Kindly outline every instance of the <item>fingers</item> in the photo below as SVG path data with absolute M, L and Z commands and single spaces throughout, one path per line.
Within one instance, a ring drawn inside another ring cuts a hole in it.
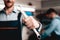
M 23 20 L 26 26 L 30 29 L 34 28 L 33 27 L 33 25 L 31 17 L 27 17 L 29 18 L 23 19 Z
M 26 22 L 31 18 L 29 17 L 27 18 L 23 18 L 23 21 Z
M 29 18 L 23 19 L 23 20 L 26 26 L 30 29 L 38 28 L 36 27 L 38 26 L 39 28 L 39 25 L 37 21 L 32 17 L 27 17 Z

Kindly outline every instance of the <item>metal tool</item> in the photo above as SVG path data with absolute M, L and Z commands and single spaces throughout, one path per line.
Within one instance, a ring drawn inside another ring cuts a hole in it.
M 24 18 L 28 18 L 30 16 L 27 16 L 25 12 L 24 13 L 24 9 L 23 11 L 21 5 L 19 9 L 18 7 L 18 9 L 22 14 L 24 17 Z M 36 34 L 38 39 L 40 39 L 41 36 L 40 35 L 38 31 L 34 28 L 35 29 L 32 29 L 35 33 Z M 42 24 L 40 22 L 41 25 L 39 30 L 41 31 L 42 27 Z M 33 16 L 32 15 L 32 17 L 33 17 Z

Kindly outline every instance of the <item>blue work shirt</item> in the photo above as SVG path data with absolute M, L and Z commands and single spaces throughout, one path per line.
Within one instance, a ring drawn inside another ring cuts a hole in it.
M 59 16 L 55 16 L 57 17 L 53 18 L 52 22 L 50 23 L 42 34 L 41 37 L 42 39 L 47 37 L 47 36 L 51 35 L 52 32 L 55 32 L 56 35 L 60 35 L 60 17 Z
M 13 9 L 13 11 L 9 14 L 7 15 L 5 9 L 3 9 L 0 11 L 0 29 L 3 28 L 3 30 L 0 30 L 0 33 L 1 33 L 0 36 L 1 37 L 0 39 L 3 38 L 2 40 L 19 40 L 17 38 L 18 36 L 19 35 L 20 39 L 21 39 L 21 24 L 20 23 L 23 23 L 21 22 L 21 18 L 19 18 L 20 20 L 18 21 L 18 15 L 19 15 L 20 11 L 16 10 L 16 8 Z M 20 32 L 18 32 L 18 29 L 14 29 L 14 28 L 20 28 L 19 30 L 20 30 Z M 21 15 L 19 17 L 21 17 Z M 20 23 L 19 22 L 20 22 Z M 19 26 L 20 25 L 20 26 Z M 5 28 L 6 28 L 6 29 Z M 19 34 L 18 34 L 19 33 Z

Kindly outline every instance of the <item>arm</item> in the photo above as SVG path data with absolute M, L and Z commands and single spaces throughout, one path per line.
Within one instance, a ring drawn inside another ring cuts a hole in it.
M 50 27 L 44 31 L 41 35 L 42 38 L 44 38 L 48 36 L 50 35 L 48 34 L 51 34 L 55 29 L 58 23 L 58 20 L 56 19 L 54 19 L 48 27 Z

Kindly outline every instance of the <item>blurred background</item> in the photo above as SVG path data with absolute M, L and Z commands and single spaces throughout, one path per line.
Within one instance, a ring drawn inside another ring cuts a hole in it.
M 29 6 L 31 8 L 32 7 L 36 8 L 35 9 L 34 13 L 33 13 L 36 18 L 44 25 L 42 26 L 45 26 L 51 22 L 51 19 L 45 18 L 45 13 L 49 8 L 53 8 L 57 11 L 59 16 L 60 16 L 60 0 L 16 0 L 15 5 L 16 6 L 22 5 L 26 7 Z M 4 5 L 3 0 L 0 0 L 0 10 L 4 8 Z

